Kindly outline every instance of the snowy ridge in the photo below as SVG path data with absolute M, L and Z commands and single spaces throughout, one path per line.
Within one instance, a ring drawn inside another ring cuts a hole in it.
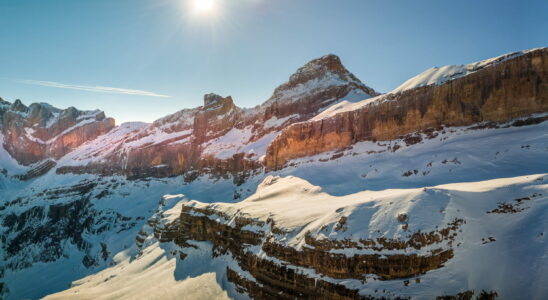
M 524 55 L 531 52 L 546 48 L 535 48 L 506 54 L 477 62 L 464 65 L 450 65 L 439 68 L 435 67 L 431 68 L 416 76 L 408 80 L 390 92 L 391 93 L 396 93 L 419 87 L 433 84 L 440 85 L 448 81 L 456 79 L 468 75 L 484 68 L 486 68 L 513 58 Z
M 212 140 L 206 143 L 203 151 L 203 155 L 212 155 L 219 159 L 227 159 L 238 153 L 245 153 L 247 157 L 254 160 L 258 159 L 266 153 L 266 150 L 269 144 L 279 132 L 275 131 L 267 134 L 253 141 L 254 134 L 251 125 L 242 129 L 233 128 L 223 136 Z

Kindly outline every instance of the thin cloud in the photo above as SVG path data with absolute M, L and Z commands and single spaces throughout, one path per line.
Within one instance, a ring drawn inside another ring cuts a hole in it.
M 30 80 L 25 80 L 23 79 L 15 81 L 26 84 L 43 86 L 67 89 L 80 90 L 92 92 L 96 92 L 111 93 L 120 94 L 135 95 L 155 97 L 163 97 L 167 98 L 172 96 L 141 90 L 120 88 L 100 86 L 89 86 L 81 85 L 67 84 L 56 82 L 48 81 Z

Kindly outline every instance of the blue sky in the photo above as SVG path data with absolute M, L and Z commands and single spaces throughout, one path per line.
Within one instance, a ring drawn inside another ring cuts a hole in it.
M 199 13 L 191 9 L 191 0 L 0 0 L 0 97 L 10 101 L 20 98 L 24 103 L 47 102 L 59 107 L 73 106 L 83 109 L 101 109 L 119 121 L 151 121 L 180 109 L 201 105 L 203 94 L 211 92 L 232 96 L 238 106 L 250 107 L 262 102 L 301 65 L 314 58 L 330 53 L 339 55 L 346 67 L 366 84 L 381 92 L 389 91 L 407 79 L 433 66 L 467 63 L 518 50 L 548 46 L 548 1 L 464 1 L 289 0 L 217 0 L 215 12 Z M 81 89 L 66 89 L 76 84 Z M 90 86 L 114 88 L 86 88 Z

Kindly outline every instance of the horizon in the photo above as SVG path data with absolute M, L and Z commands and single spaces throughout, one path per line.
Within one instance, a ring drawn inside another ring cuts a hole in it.
M 202 104 L 204 94 L 211 93 L 232 97 L 239 107 L 251 108 L 267 100 L 277 86 L 285 82 L 293 72 L 310 60 L 332 53 L 340 57 L 344 66 L 366 85 L 381 93 L 389 92 L 407 80 L 432 67 L 466 64 L 517 51 L 546 46 L 541 34 L 548 24 L 541 14 L 548 6 L 544 1 L 536 1 L 517 7 L 510 1 L 495 1 L 440 4 L 434 1 L 385 3 L 377 1 L 347 1 L 343 7 L 331 1 L 280 1 L 273 3 L 262 0 L 245 0 L 239 1 L 215 0 L 217 10 L 209 12 L 190 7 L 191 0 L 162 0 L 153 4 L 145 0 L 109 2 L 103 1 L 66 3 L 61 0 L 44 2 L 28 1 L 23 4 L 0 0 L 0 33 L 4 37 L 5 53 L 0 74 L 0 92 L 3 99 L 12 102 L 20 98 L 25 105 L 44 102 L 60 108 L 73 106 L 82 110 L 101 109 L 118 124 L 130 121 L 150 122 L 185 108 L 193 108 Z

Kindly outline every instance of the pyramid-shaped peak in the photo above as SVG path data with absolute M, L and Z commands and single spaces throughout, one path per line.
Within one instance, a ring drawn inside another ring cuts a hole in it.
M 298 69 L 294 74 L 290 76 L 289 82 L 300 81 L 305 81 L 316 78 L 320 78 L 325 76 L 329 73 L 335 74 L 339 76 L 350 76 L 351 74 L 343 65 L 339 57 L 333 54 L 329 54 L 318 58 L 314 59 L 310 61 L 303 66 Z

